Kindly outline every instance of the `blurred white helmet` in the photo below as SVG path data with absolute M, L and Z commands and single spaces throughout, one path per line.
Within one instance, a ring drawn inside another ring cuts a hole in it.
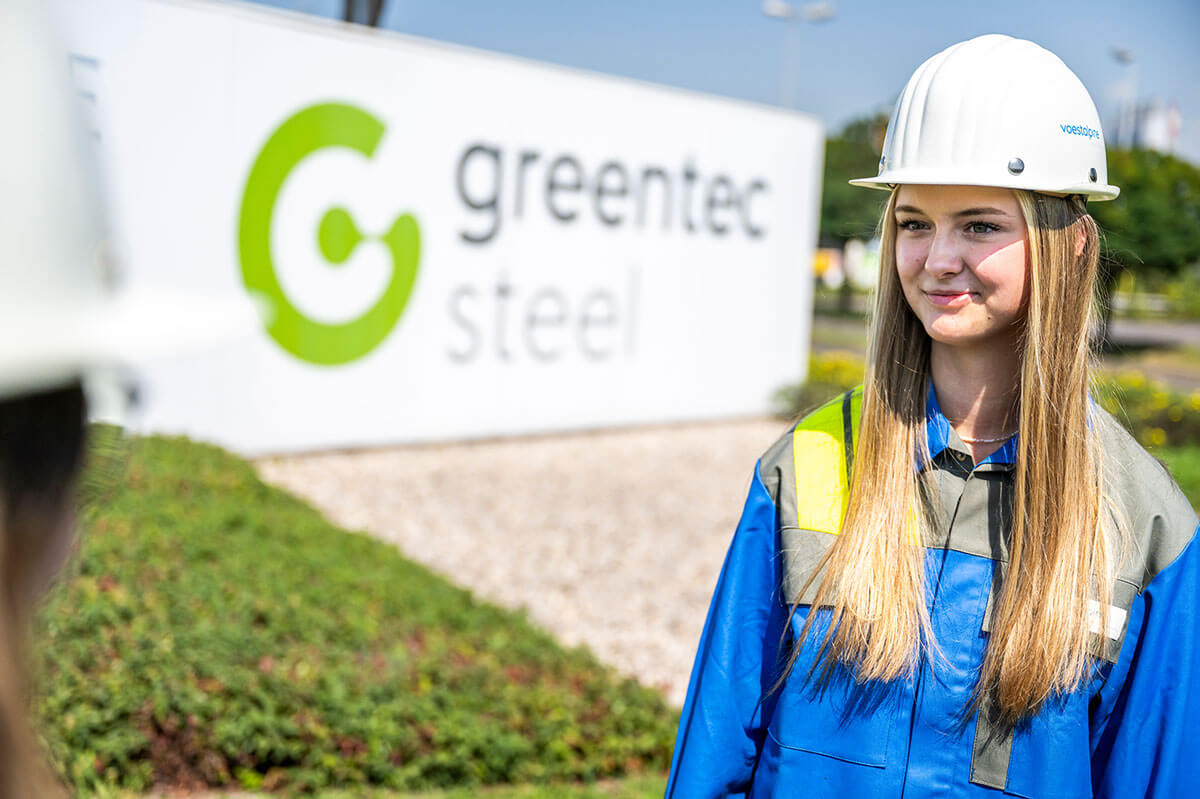
M 1120 189 L 1108 184 L 1104 140 L 1097 110 L 1082 82 L 1056 55 L 1034 43 L 994 33 L 956 44 L 929 58 L 912 75 L 901 94 L 890 119 L 877 176 L 849 181 L 856 185 L 884 189 L 903 184 L 972 185 L 1022 189 L 1060 195 L 1081 194 L 1091 201 L 1116 199 Z
M 119 292 L 94 158 L 96 145 L 86 131 L 68 73 L 68 58 L 53 33 L 42 2 L 31 0 L 0 0 L 0 107 L 5 110 L 0 132 L 0 398 L 52 388 L 105 372 L 109 366 L 153 354 L 163 354 L 198 345 L 253 324 L 253 307 L 170 295 Z

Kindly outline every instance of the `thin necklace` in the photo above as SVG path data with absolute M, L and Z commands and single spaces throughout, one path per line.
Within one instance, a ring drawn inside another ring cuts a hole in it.
M 975 438 L 967 437 L 957 432 L 957 425 L 963 422 L 955 423 L 951 422 L 951 426 L 955 428 L 955 431 L 963 442 L 970 444 L 995 443 L 1006 441 L 1019 431 L 1015 428 L 1010 432 L 1006 433 L 999 437 L 995 438 L 989 438 L 981 437 Z

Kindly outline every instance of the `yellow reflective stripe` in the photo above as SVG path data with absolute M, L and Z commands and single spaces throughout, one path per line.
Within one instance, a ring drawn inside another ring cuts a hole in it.
M 793 434 L 793 449 L 795 469 L 797 521 L 799 528 L 838 535 L 845 512 L 848 499 L 846 472 L 843 411 L 843 398 L 840 396 L 803 419 L 797 426 Z M 852 423 L 857 424 L 857 417 Z
M 796 487 L 798 526 L 803 529 L 838 535 L 844 513 L 848 490 L 845 477 L 843 444 L 840 435 L 836 437 L 822 431 L 797 429 L 792 436 L 796 462 Z

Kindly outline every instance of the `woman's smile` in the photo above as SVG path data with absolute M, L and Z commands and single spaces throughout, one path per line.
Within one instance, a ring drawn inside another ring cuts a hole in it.
M 969 291 L 956 291 L 939 289 L 937 290 L 923 292 L 928 300 L 938 307 L 949 309 L 959 308 L 971 303 L 975 294 Z

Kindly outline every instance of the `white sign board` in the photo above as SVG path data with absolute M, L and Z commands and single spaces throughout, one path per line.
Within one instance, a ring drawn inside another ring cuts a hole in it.
M 148 396 L 143 426 L 209 439 L 249 453 L 463 438 L 763 413 L 775 388 L 802 375 L 809 346 L 811 272 L 821 166 L 821 126 L 808 116 L 240 5 L 152 0 L 54 0 L 67 29 L 73 71 L 89 111 L 113 201 L 118 243 L 130 282 L 212 294 L 251 293 L 271 311 L 259 334 L 203 355 L 137 365 Z

